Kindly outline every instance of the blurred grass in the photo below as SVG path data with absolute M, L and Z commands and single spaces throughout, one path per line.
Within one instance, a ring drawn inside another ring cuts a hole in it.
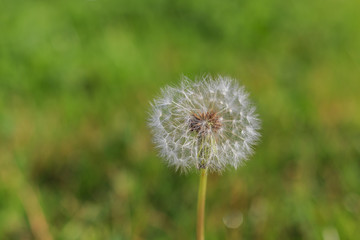
M 155 154 L 146 125 L 149 102 L 165 84 L 175 84 L 182 73 L 192 78 L 205 73 L 230 75 L 239 79 L 251 93 L 263 121 L 262 140 L 252 160 L 243 169 L 209 177 L 206 222 L 206 239 L 359 239 L 360 207 L 360 106 L 360 43 L 359 18 L 360 2 L 355 0 L 320 0 L 290 1 L 270 0 L 248 1 L 166 1 L 162 0 L 140 1 L 36 1 L 1 1 L 0 16 L 0 233 L 1 239 L 35 239 L 23 202 L 28 199 L 21 197 L 28 183 L 36 191 L 54 239 L 194 239 L 196 198 L 198 176 L 194 174 L 183 176 L 168 169 Z M 221 220 L 225 215 L 239 210 L 243 215 L 243 224 L 236 230 L 227 229 Z

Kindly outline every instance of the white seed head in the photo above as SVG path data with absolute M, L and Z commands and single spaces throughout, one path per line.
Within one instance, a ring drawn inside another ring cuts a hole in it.
M 193 82 L 184 76 L 180 85 L 176 87 L 166 87 L 162 89 L 161 96 L 153 100 L 149 121 L 149 125 L 152 130 L 154 143 L 159 150 L 160 156 L 166 159 L 167 164 L 178 170 L 185 172 L 193 168 L 206 168 L 213 172 L 220 172 L 229 166 L 236 168 L 244 163 L 253 152 L 253 147 L 259 138 L 260 122 L 253 106 L 248 98 L 248 94 L 243 87 L 239 86 L 236 80 L 226 77 L 218 76 L 214 78 L 207 76 Z

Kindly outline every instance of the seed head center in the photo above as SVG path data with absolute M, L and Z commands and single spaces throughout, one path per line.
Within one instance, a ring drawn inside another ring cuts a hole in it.
M 189 123 L 189 125 L 190 131 L 197 132 L 199 136 L 204 136 L 208 134 L 215 133 L 220 129 L 222 125 L 221 120 L 219 116 L 215 111 L 211 110 L 206 112 L 202 112 L 192 113 Z

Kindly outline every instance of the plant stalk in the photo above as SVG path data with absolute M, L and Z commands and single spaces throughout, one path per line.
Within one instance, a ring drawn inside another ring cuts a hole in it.
M 204 240 L 204 228 L 205 208 L 206 191 L 207 179 L 207 169 L 205 168 L 201 168 L 200 173 L 200 178 L 198 196 L 197 216 L 197 240 Z

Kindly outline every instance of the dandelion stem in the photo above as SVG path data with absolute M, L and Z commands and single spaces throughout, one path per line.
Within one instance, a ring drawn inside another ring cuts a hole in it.
M 206 192 L 207 176 L 207 169 L 205 168 L 201 168 L 200 173 L 200 178 L 198 196 L 197 216 L 197 240 L 204 240 L 204 227 L 205 207 Z

